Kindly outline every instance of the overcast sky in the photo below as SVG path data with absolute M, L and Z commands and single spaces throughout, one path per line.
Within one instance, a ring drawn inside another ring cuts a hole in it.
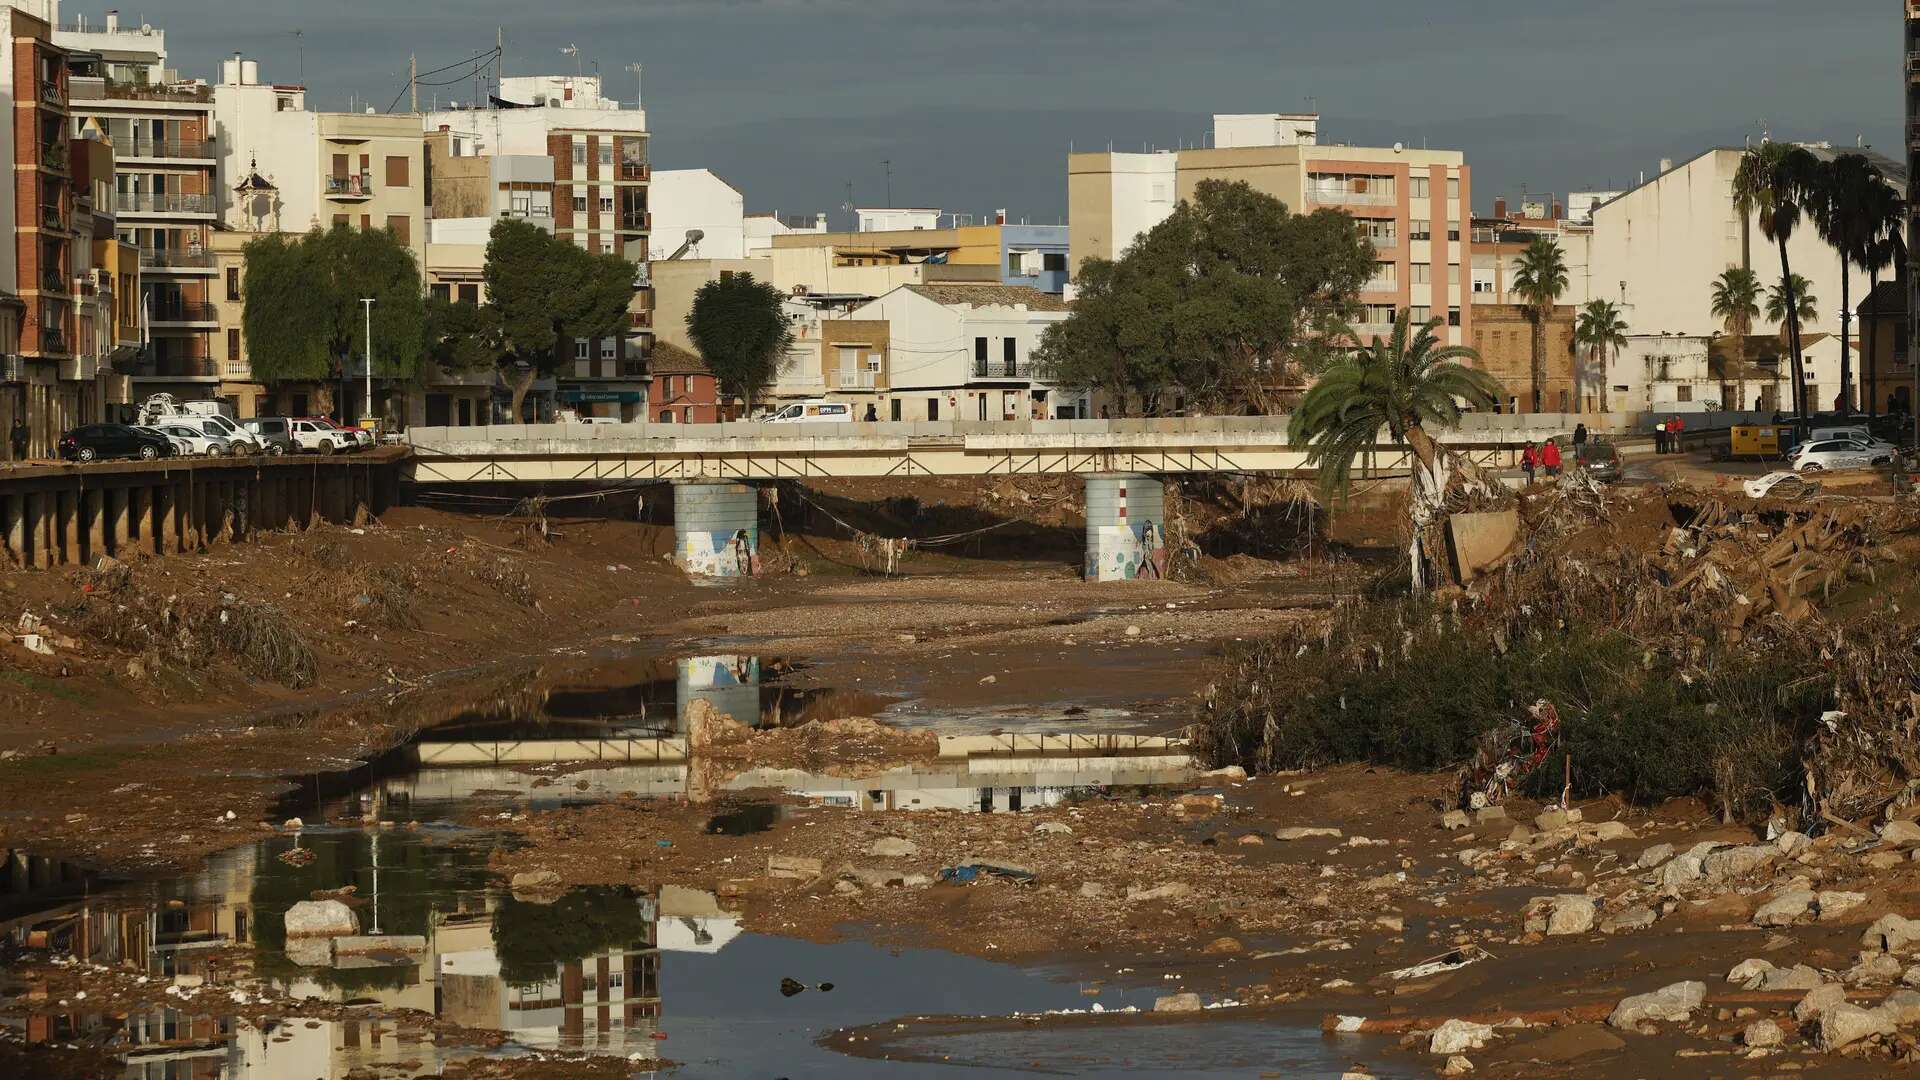
M 427 71 L 492 48 L 496 25 L 505 31 L 507 75 L 571 71 L 564 47 L 577 43 L 587 71 L 597 63 L 612 93 L 631 102 L 636 82 L 624 66 L 642 62 L 655 167 L 710 167 L 743 191 L 749 211 L 837 212 L 844 202 L 885 203 L 884 160 L 891 160 L 893 202 L 978 213 L 1005 206 L 1015 217 L 1050 223 L 1064 216 L 1067 149 L 1191 145 L 1205 136 L 1210 112 L 1321 111 L 1322 139 L 1463 149 L 1475 172 L 1476 203 L 1484 210 L 1496 194 L 1617 188 L 1658 165 L 1769 128 L 1777 137 L 1869 143 L 1899 158 L 1901 14 L 1889 0 L 991 0 L 271 0 L 152 0 L 122 12 L 165 28 L 175 67 L 211 79 L 220 58 L 238 50 L 261 61 L 264 79 L 307 83 L 311 108 L 345 109 L 350 98 L 384 109 L 404 87 L 410 52 Z M 424 106 L 434 93 L 471 100 L 472 84 L 422 89 Z M 61 18 L 99 18 L 99 10 L 64 5 Z

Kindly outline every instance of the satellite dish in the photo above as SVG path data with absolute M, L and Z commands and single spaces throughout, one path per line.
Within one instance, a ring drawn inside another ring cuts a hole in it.
M 1397 154 L 1403 152 L 1404 148 L 1403 143 L 1396 141 L 1392 147 L 1393 151 Z
M 147 36 L 151 36 L 153 32 L 151 24 L 143 22 L 140 26 L 140 33 Z

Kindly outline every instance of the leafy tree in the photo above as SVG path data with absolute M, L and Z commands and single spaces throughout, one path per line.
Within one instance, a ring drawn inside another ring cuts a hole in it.
M 1575 328 L 1575 341 L 1587 348 L 1597 365 L 1601 383 L 1605 382 L 1606 363 L 1611 352 L 1627 345 L 1625 334 L 1628 328 L 1616 304 L 1606 300 L 1591 300 L 1583 307 L 1577 316 Z M 1582 380 L 1575 380 L 1576 411 L 1582 410 L 1581 393 Z
M 591 253 L 524 220 L 504 218 L 494 224 L 489 238 L 483 275 L 490 301 L 499 316 L 502 374 L 510 374 L 512 391 L 510 414 L 517 422 L 527 393 L 537 377 L 553 374 L 563 360 L 572 359 L 572 339 L 613 337 L 622 334 L 635 287 L 636 268 L 620 255 Z
M 1747 353 L 1754 320 L 1760 315 L 1759 299 L 1761 290 L 1757 277 L 1751 270 L 1736 267 L 1727 269 L 1715 280 L 1711 295 L 1711 314 L 1722 322 L 1736 346 L 1735 361 L 1735 377 L 1738 384 L 1738 404 L 1745 401 L 1745 383 L 1751 371 Z
M 1100 390 L 1122 397 L 1139 396 L 1143 412 L 1157 413 L 1167 392 L 1178 386 L 1196 406 L 1215 411 L 1269 408 L 1273 377 L 1287 364 L 1311 373 L 1331 357 L 1333 336 L 1357 314 L 1357 293 L 1374 272 L 1375 252 L 1347 213 L 1331 210 L 1294 214 L 1282 202 L 1243 183 L 1206 179 L 1170 216 L 1138 239 L 1117 261 L 1087 260 L 1077 277 L 1078 293 L 1072 314 L 1046 331 L 1037 355 L 1038 368 L 1054 383 L 1073 390 Z
M 1735 204 L 1749 206 L 1756 213 L 1763 234 L 1777 245 L 1783 279 L 1791 289 L 1793 279 L 1788 254 L 1788 242 L 1802 219 L 1803 209 L 1819 186 L 1819 161 L 1802 147 L 1789 147 L 1767 140 L 1747 151 L 1734 178 Z M 1783 340 L 1790 345 L 1794 408 L 1803 425 L 1806 414 L 1804 364 L 1797 316 L 1799 305 L 1783 301 Z
M 1568 287 L 1567 265 L 1558 244 L 1551 237 L 1536 235 L 1516 260 L 1513 289 L 1527 304 L 1532 324 L 1531 345 L 1531 378 L 1532 410 L 1538 412 L 1544 409 L 1545 387 L 1546 326 L 1558 298 Z
M 786 296 L 774 285 L 754 280 L 750 274 L 736 274 L 726 279 L 708 281 L 696 291 L 686 322 L 690 339 L 725 392 L 740 397 L 749 411 L 762 390 L 772 383 L 794 336 L 783 308 Z
M 1425 590 L 1424 533 L 1441 509 L 1452 468 L 1446 452 L 1427 429 L 1457 426 L 1465 405 L 1491 409 L 1502 389 L 1492 374 L 1456 361 L 1480 359 L 1471 347 L 1442 345 L 1437 334 L 1440 319 L 1431 319 L 1410 337 L 1408 320 L 1397 323 L 1390 339 L 1379 339 L 1329 364 L 1298 405 L 1290 422 L 1289 443 L 1308 446 L 1308 462 L 1317 467 L 1323 492 L 1331 496 L 1348 490 L 1353 460 L 1376 441 L 1383 427 L 1395 442 L 1407 444 L 1415 458 L 1415 467 L 1410 470 L 1412 536 L 1409 555 L 1414 590 Z M 1343 335 L 1346 340 L 1360 340 L 1350 328 Z
M 1791 274 L 1781 283 L 1768 287 L 1765 309 L 1767 319 L 1780 324 L 1779 332 L 1783 345 L 1789 342 L 1789 326 L 1797 333 L 1800 327 L 1816 323 L 1818 317 L 1817 298 L 1811 294 L 1810 281 L 1798 274 Z
M 334 379 L 365 353 L 366 314 L 360 299 L 373 297 L 374 375 L 403 381 L 412 378 L 424 353 L 425 311 L 419 268 L 410 250 L 389 230 L 357 230 L 338 225 L 327 231 L 315 230 L 299 237 L 268 233 L 248 243 L 244 250 L 247 269 L 243 291 L 243 322 L 253 374 L 264 382 Z
M 1813 190 L 1809 193 L 1809 213 L 1820 236 L 1836 249 L 1841 261 L 1841 348 L 1839 407 L 1844 410 L 1855 403 L 1848 327 L 1851 320 L 1850 271 L 1856 267 L 1865 270 L 1874 256 L 1874 247 L 1885 231 L 1876 193 L 1887 190 L 1887 181 L 1879 169 L 1859 153 L 1844 153 L 1816 168 Z
M 492 933 L 503 980 L 512 985 L 524 986 L 554 979 L 560 964 L 583 960 L 613 949 L 644 948 L 652 941 L 653 921 L 640 893 L 621 887 L 590 887 L 570 890 L 550 905 L 503 898 L 495 912 Z
M 492 369 L 497 366 L 504 351 L 503 333 L 499 311 L 496 307 L 430 296 L 426 302 L 426 355 L 433 365 L 446 372 L 462 372 Z

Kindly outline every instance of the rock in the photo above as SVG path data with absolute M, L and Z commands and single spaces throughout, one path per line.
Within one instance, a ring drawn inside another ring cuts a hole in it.
M 868 855 L 876 857 L 894 858 L 916 856 L 919 850 L 917 844 L 909 840 L 893 837 L 883 837 L 873 842 L 868 849 Z
M 1673 857 L 1674 847 L 1671 843 L 1660 843 L 1652 846 L 1644 850 L 1635 864 L 1638 869 L 1651 869 L 1667 861 Z
M 1752 988 L 1767 991 L 1812 990 L 1824 984 L 1825 978 L 1818 970 L 1804 964 L 1798 964 L 1790 968 L 1779 968 L 1766 972 L 1758 981 L 1758 986 Z
M 389 953 L 419 954 L 427 951 L 427 939 L 422 935 L 381 935 L 344 936 L 331 939 L 336 957 Z
M 1913 942 L 1920 941 L 1920 921 L 1911 920 L 1897 914 L 1886 914 L 1875 922 L 1862 934 L 1861 945 L 1889 952 L 1900 951 Z
M 1245 781 L 1248 777 L 1246 770 L 1240 765 L 1229 765 L 1202 773 L 1202 778 L 1229 781 Z
M 1547 920 L 1546 933 L 1551 936 L 1585 933 L 1593 928 L 1597 911 L 1594 901 L 1585 895 L 1570 894 L 1553 897 Z
M 768 875 L 775 878 L 808 880 L 819 876 L 823 868 L 820 859 L 791 856 L 769 855 L 767 860 Z
M 1711 881 L 1724 881 L 1747 874 L 1779 857 L 1779 850 L 1769 844 L 1739 846 L 1713 852 L 1704 857 L 1701 864 L 1702 873 Z
M 1784 1039 L 1784 1033 L 1776 1022 L 1770 1019 L 1761 1019 L 1750 1023 L 1742 1033 L 1741 1041 L 1746 1046 L 1753 1048 L 1773 1047 L 1781 1044 Z
M 1675 855 L 1656 870 L 1655 879 L 1658 884 L 1669 888 L 1690 883 L 1703 877 L 1701 858 L 1690 854 Z
M 1081 897 L 1093 899 L 1105 897 L 1107 893 L 1106 886 L 1101 883 L 1089 881 L 1082 883 L 1078 891 Z
M 1202 1011 L 1203 1006 L 1198 993 L 1188 992 L 1157 997 L 1153 1007 L 1153 1012 L 1180 1013 Z
M 856 894 L 862 891 L 860 886 L 849 880 L 840 880 L 835 882 L 834 891 L 838 894 Z
M 1477 809 L 1473 813 L 1473 820 L 1476 825 L 1484 825 L 1493 822 L 1510 820 L 1504 806 L 1498 805 L 1492 805 Z
M 205 982 L 205 976 L 198 974 L 177 974 L 173 980 L 173 985 L 184 989 L 197 988 L 203 986 Z
M 1791 925 L 1807 916 L 1816 900 L 1816 894 L 1807 889 L 1793 889 L 1779 894 L 1761 906 L 1753 915 L 1753 921 L 1757 926 L 1770 927 Z
M 1881 953 L 1862 960 L 1843 975 L 1843 980 L 1851 985 L 1860 986 L 1887 985 L 1900 978 L 1903 972 L 1903 964 L 1899 959 L 1889 954 Z
M 1223 805 L 1223 801 L 1219 796 L 1203 794 L 1183 794 L 1176 799 L 1173 805 L 1174 812 L 1185 815 L 1210 815 L 1219 813 Z
M 1758 980 L 1767 973 L 1775 970 L 1775 966 L 1769 961 L 1759 958 L 1749 958 L 1736 965 L 1726 976 L 1726 981 L 1745 985 L 1751 982 L 1757 985 Z
M 1432 1032 L 1428 1051 L 1433 1054 L 1454 1055 L 1466 1050 L 1482 1049 L 1495 1033 L 1490 1025 L 1471 1022 L 1455 1018 L 1447 1020 Z
M 1071 835 L 1073 831 L 1071 827 L 1063 822 L 1052 821 L 1040 822 L 1034 830 L 1039 833 L 1054 835 Z
M 978 682 L 981 685 L 992 685 L 997 683 L 997 675 L 989 674 L 979 679 Z
M 843 866 L 838 871 L 838 875 L 842 878 L 851 880 L 861 886 L 868 888 L 883 888 L 906 884 L 906 874 L 901 869 Z
M 917 640 L 917 635 L 909 633 L 896 634 L 896 641 L 902 644 L 914 644 Z
M 1125 630 L 1125 636 L 1132 638 L 1136 638 L 1142 635 L 1142 629 L 1136 625 L 1128 625 Z
M 1897 851 L 1887 850 L 1871 852 L 1860 860 L 1862 865 L 1869 869 L 1883 871 L 1898 868 L 1905 860 Z
M 1149 888 L 1129 887 L 1125 896 L 1128 902 L 1148 902 L 1181 899 L 1191 896 L 1193 890 L 1189 885 L 1179 882 L 1173 882 Z
M 360 921 L 354 911 L 338 900 L 299 901 L 286 910 L 283 917 L 286 937 L 328 937 L 358 934 Z
M 1823 1049 L 1832 1051 L 1870 1037 L 1893 1034 L 1895 1026 L 1886 1014 L 1877 1009 L 1869 1010 L 1842 1001 L 1827 1008 L 1819 1015 L 1818 1042 Z
M 1442 1076 L 1461 1076 L 1473 1071 L 1474 1067 L 1470 1060 L 1463 1056 L 1455 1055 L 1450 1057 L 1440 1071 Z
M 1237 845 L 1248 846 L 1259 846 L 1264 845 L 1265 841 L 1260 835 L 1251 833 L 1239 837 L 1236 841 Z
M 290 937 L 285 940 L 284 947 L 285 955 L 290 962 L 301 967 L 327 967 L 333 964 L 333 956 L 330 938 L 317 936 L 311 937 Z
M 1845 987 L 1838 983 L 1826 983 L 1809 991 L 1793 1008 L 1792 1015 L 1795 1020 L 1804 1023 L 1816 1019 L 1831 1006 L 1845 1003 L 1846 994 Z
M 1785 856 L 1791 857 L 1796 855 L 1807 848 L 1812 841 L 1805 833 L 1789 830 L 1777 836 L 1773 841 L 1777 849 Z
M 1882 842 L 1891 845 L 1900 845 L 1920 843 L 1920 824 L 1904 820 L 1889 821 L 1880 827 L 1879 834 Z
M 1551 832 L 1568 826 L 1572 820 L 1567 811 L 1555 808 L 1541 812 L 1533 820 L 1534 826 L 1542 832 Z
M 1648 1020 L 1681 1021 L 1688 1019 L 1693 1011 L 1704 1003 L 1706 992 L 1705 983 L 1698 981 L 1685 981 L 1672 984 L 1652 992 L 1629 996 L 1621 1000 L 1608 1018 L 1608 1025 L 1621 1029 L 1635 1029 L 1639 1023 Z
M 1277 841 L 1292 841 L 1322 837 L 1340 838 L 1343 834 L 1339 828 L 1294 826 L 1278 829 L 1273 835 Z
M 1652 926 L 1657 920 L 1657 914 L 1650 908 L 1644 905 L 1634 905 L 1607 917 L 1600 923 L 1600 931 L 1610 934 L 1625 931 L 1636 931 Z
M 1858 907 L 1865 903 L 1867 899 L 1866 895 L 1858 892 L 1834 891 L 1823 891 L 1818 893 L 1816 899 L 1819 921 L 1826 922 L 1837 920 L 1841 915 Z
M 562 878 L 558 873 L 549 869 L 542 869 L 514 874 L 510 881 L 510 888 L 514 890 L 531 890 L 554 889 L 560 887 Z
M 1441 820 L 1441 827 L 1449 831 L 1467 828 L 1470 824 L 1470 819 L 1464 810 L 1450 810 L 1443 814 Z
M 1211 941 L 1202 949 L 1205 954 L 1232 954 L 1244 951 L 1244 947 L 1241 942 L 1230 936 L 1222 936 Z
M 1886 1015 L 1891 1022 L 1902 1027 L 1920 1023 L 1920 993 L 1910 989 L 1901 989 L 1890 992 L 1877 1008 Z
M 1374 925 L 1378 928 L 1393 933 L 1403 933 L 1405 928 L 1404 917 L 1399 915 L 1381 915 L 1374 918 Z
M 1630 826 L 1623 822 L 1617 821 L 1607 821 L 1598 823 L 1593 826 L 1595 840 L 1602 842 L 1609 842 L 1635 839 L 1636 835 Z

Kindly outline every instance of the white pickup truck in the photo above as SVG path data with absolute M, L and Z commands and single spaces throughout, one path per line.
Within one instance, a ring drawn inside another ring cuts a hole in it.
M 314 421 L 304 420 L 294 420 L 289 422 L 289 433 L 295 446 L 302 452 L 316 452 L 324 455 L 351 450 L 355 444 L 355 438 L 346 432 Z

